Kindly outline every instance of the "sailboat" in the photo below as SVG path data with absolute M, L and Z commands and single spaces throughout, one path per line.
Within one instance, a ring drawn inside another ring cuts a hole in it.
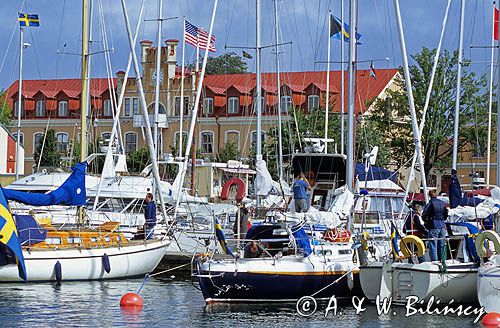
M 88 104 L 87 64 L 88 50 L 89 13 L 88 0 L 82 0 L 82 83 L 81 116 L 81 162 L 74 167 L 71 176 L 57 189 L 47 194 L 26 194 L 21 192 L 7 191 L 8 198 L 32 205 L 43 205 L 66 204 L 80 207 L 78 220 L 80 224 L 77 228 L 63 229 L 56 229 L 49 225 L 42 226 L 31 216 L 16 216 L 16 235 L 24 234 L 24 239 L 20 240 L 25 267 L 25 275 L 19 275 L 17 264 L 22 258 L 13 258 L 9 245 L 0 247 L 0 282 L 26 281 L 32 282 L 112 279 L 139 276 L 154 270 L 161 260 L 170 242 L 170 239 L 128 241 L 117 229 L 120 223 L 108 222 L 94 228 L 86 228 L 81 225 L 84 215 L 82 206 L 86 201 L 85 175 L 86 163 L 86 111 Z M 12 219 L 11 213 L 1 212 L 4 219 Z

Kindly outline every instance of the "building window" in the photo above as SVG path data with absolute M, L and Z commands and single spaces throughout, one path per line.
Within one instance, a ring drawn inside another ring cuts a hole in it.
M 308 110 L 310 111 L 314 109 L 318 109 L 319 107 L 319 96 L 317 95 L 310 95 L 308 98 Z
M 103 116 L 107 117 L 111 117 L 112 115 L 111 100 L 109 99 L 105 99 L 103 103 Z
M 57 140 L 57 144 L 58 152 L 62 153 L 66 153 L 68 149 L 68 134 L 66 133 L 58 133 L 56 136 Z
M 213 152 L 214 133 L 210 131 L 205 131 L 201 133 L 201 153 L 208 154 L 212 154 Z
M 111 133 L 109 132 L 103 132 L 101 135 L 101 140 L 106 141 L 106 142 L 110 140 L 109 139 L 111 138 Z
M 33 143 L 33 153 L 34 153 L 40 150 L 43 142 L 44 137 L 44 133 L 39 132 L 34 134 Z
M 46 116 L 46 112 L 45 101 L 43 100 L 41 100 L 36 102 L 36 111 L 35 113 L 36 117 L 44 117 Z
M 135 115 L 139 114 L 139 99 L 137 97 L 133 97 L 135 98 L 132 98 L 133 114 Z
M 205 98 L 204 101 L 203 110 L 203 114 L 213 114 L 213 98 Z
M 19 108 L 18 109 L 18 104 L 17 100 L 14 104 L 14 109 L 15 107 L 14 113 L 14 117 L 17 117 Z M 24 112 L 24 104 L 22 101 L 21 112 L 21 117 L 23 116 Z
M 230 131 L 226 131 L 225 136 L 225 144 L 232 143 L 236 146 L 239 151 L 240 138 L 240 134 L 239 131 L 232 130 Z
M 239 111 L 239 98 L 235 97 L 231 97 L 229 98 L 228 99 L 228 114 L 237 114 Z
M 180 105 L 181 107 L 180 99 L 182 98 L 178 97 L 175 97 L 175 103 L 174 105 L 175 115 L 180 115 Z M 184 97 L 184 109 L 183 107 L 184 112 L 183 115 L 188 115 L 189 111 L 189 97 Z
M 257 131 L 253 131 L 252 134 L 252 147 L 255 147 L 257 143 Z M 263 132 L 261 132 L 261 143 L 262 147 L 264 145 L 265 137 L 265 133 Z
M 137 133 L 131 132 L 125 134 L 125 150 L 126 154 L 129 154 L 137 150 Z
M 58 116 L 61 117 L 67 117 L 68 115 L 68 102 L 66 101 L 60 101 L 58 104 Z
M 289 111 L 292 107 L 292 97 L 290 96 L 282 96 L 281 99 L 281 104 L 280 102 L 281 108 L 281 112 L 284 113 L 288 113 Z
M 19 141 L 20 145 L 24 146 L 24 134 L 22 133 L 20 133 Z M 17 133 L 13 133 L 13 136 L 16 140 L 17 142 Z
M 265 111 L 265 99 L 262 95 L 260 98 L 261 106 L 261 113 L 264 113 Z M 257 113 L 257 106 L 256 97 L 254 97 L 253 108 L 253 112 L 256 113 Z
M 174 136 L 174 146 L 178 153 L 179 149 L 180 137 L 180 132 L 176 132 Z M 187 136 L 188 136 L 187 132 L 183 132 L 182 135 L 182 145 L 181 154 L 185 153 L 184 152 L 187 141 Z
M 124 116 L 128 116 L 127 117 L 131 116 L 131 98 L 125 98 L 124 101 Z

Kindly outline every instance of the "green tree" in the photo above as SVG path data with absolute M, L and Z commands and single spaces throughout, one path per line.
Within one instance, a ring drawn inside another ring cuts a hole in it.
M 12 112 L 12 108 L 10 107 L 9 103 L 6 98 L 7 94 L 7 92 L 6 91 L 2 91 L 1 93 L 0 91 L 0 124 L 2 124 L 8 127 L 11 125 Z
M 218 163 L 219 162 L 225 163 L 230 160 L 238 160 L 241 156 L 241 154 L 235 142 L 230 141 L 225 144 L 225 145 L 223 149 L 216 155 L 216 159 Z
M 453 139 L 454 115 L 456 97 L 457 67 L 458 54 L 444 51 L 440 57 L 434 82 L 422 137 L 426 174 L 433 168 L 450 167 L 452 148 L 449 141 Z M 373 111 L 366 115 L 360 132 L 362 136 L 357 142 L 365 142 L 365 147 L 379 145 L 383 161 L 400 166 L 409 160 L 414 153 L 413 135 L 410 119 L 408 103 L 404 79 L 396 81 L 398 89 L 388 91 L 388 99 L 380 99 L 375 102 Z M 487 106 L 486 81 L 485 76 L 477 77 L 475 73 L 469 70 L 469 63 L 465 62 L 462 71 L 459 140 L 458 147 L 459 151 L 469 148 L 472 140 L 484 146 L 486 135 L 485 128 Z M 417 116 L 420 121 L 425 101 L 426 93 L 428 88 L 434 58 L 436 51 L 424 47 L 422 51 L 412 56 L 414 64 L 410 66 L 410 72 Z
M 229 52 L 216 57 L 209 57 L 207 61 L 206 72 L 207 75 L 224 74 L 234 74 L 243 73 L 247 72 L 247 65 L 245 61 L 239 56 L 233 52 Z
M 150 162 L 150 157 L 149 148 L 145 146 L 127 155 L 127 165 L 129 172 L 134 172 L 138 173 L 142 171 Z
M 40 162 L 40 166 L 55 167 L 59 167 L 61 160 L 61 156 L 58 150 L 57 143 L 56 135 L 54 129 L 48 129 L 44 137 L 45 142 L 38 146 L 35 151 L 35 163 Z

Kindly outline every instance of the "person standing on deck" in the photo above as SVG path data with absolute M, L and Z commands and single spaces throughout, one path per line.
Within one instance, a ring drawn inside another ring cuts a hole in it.
M 156 207 L 155 202 L 154 202 L 152 193 L 148 192 L 145 199 L 146 204 L 145 213 L 145 229 L 146 239 L 152 239 L 153 233 L 153 228 L 155 227 L 156 223 Z
M 438 194 L 436 190 L 431 190 L 429 193 L 430 201 L 424 208 L 422 217 L 429 232 L 427 236 L 433 240 L 428 241 L 429 249 L 429 253 L 431 261 L 435 261 L 439 260 L 444 249 L 444 239 L 446 235 L 445 222 L 448 216 L 446 205 L 443 201 L 436 198 Z
M 293 184 L 293 191 L 295 207 L 295 211 L 299 213 L 307 211 L 308 209 L 307 198 L 308 200 L 307 190 L 311 190 L 311 186 L 307 181 L 305 177 L 304 173 L 300 173 L 297 178 Z

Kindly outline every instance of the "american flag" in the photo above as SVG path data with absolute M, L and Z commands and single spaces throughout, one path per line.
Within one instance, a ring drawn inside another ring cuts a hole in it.
M 201 28 L 199 28 L 185 20 L 184 29 L 184 34 L 185 42 L 194 46 L 199 46 L 200 49 L 205 50 L 207 46 L 208 40 L 208 32 Z M 216 38 L 212 34 L 209 50 L 211 52 L 216 52 L 215 43 Z

